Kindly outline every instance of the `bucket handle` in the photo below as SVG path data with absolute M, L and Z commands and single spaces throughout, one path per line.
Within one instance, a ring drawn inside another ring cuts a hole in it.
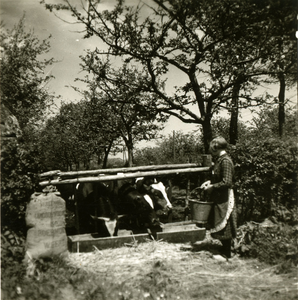
M 190 192 L 190 196 L 193 192 L 197 192 L 195 191 L 199 190 L 200 197 L 200 201 L 203 202 L 207 202 L 207 200 L 205 200 L 205 196 L 204 191 L 201 187 L 202 186 L 199 186 L 197 187 Z

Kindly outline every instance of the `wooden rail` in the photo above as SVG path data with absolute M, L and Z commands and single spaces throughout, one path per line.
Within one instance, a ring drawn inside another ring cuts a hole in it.
M 109 174 L 125 173 L 132 172 L 145 171 L 164 170 L 173 169 L 188 168 L 199 167 L 200 165 L 193 163 L 189 163 L 187 164 L 181 164 L 159 165 L 143 166 L 124 168 L 120 168 L 102 169 L 92 170 L 76 171 L 62 172 L 59 170 L 51 171 L 43 173 L 39 175 L 40 178 L 57 177 L 64 178 L 62 177 L 68 178 L 75 177 L 92 175 Z
M 89 177 L 84 177 L 69 179 L 61 179 L 45 180 L 38 183 L 42 186 L 51 185 L 57 185 L 74 183 L 89 182 L 114 181 L 113 180 L 129 179 L 141 177 L 156 176 L 173 174 L 190 173 L 204 172 L 209 171 L 210 167 L 194 167 L 190 168 L 186 168 L 172 169 L 163 170 L 147 171 L 131 173 L 124 173 L 113 175 L 101 175 Z M 129 168 L 131 172 L 133 168 Z

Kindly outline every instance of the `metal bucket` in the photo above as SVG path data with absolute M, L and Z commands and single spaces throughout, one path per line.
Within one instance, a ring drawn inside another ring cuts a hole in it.
M 213 204 L 213 202 L 204 202 L 192 199 L 189 199 L 190 208 L 191 212 L 191 216 L 192 220 L 201 223 L 206 223 L 208 220 L 209 215 Z

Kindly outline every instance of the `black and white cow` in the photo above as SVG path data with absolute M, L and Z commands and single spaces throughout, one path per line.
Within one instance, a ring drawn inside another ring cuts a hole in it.
M 153 233 L 161 230 L 160 223 L 153 206 L 151 200 L 148 195 L 146 196 L 139 191 L 136 187 L 133 181 L 129 180 L 120 180 L 107 183 L 109 187 L 113 194 L 112 201 L 116 209 L 118 216 L 118 228 L 121 229 L 131 230 L 135 233 L 141 233 L 149 231 Z
M 161 230 L 160 224 L 160 217 L 168 215 L 172 208 L 172 206 L 168 198 L 165 187 L 162 182 L 156 182 L 156 180 L 149 178 L 141 178 L 135 182 L 130 180 L 123 180 L 104 182 L 82 183 L 78 184 L 74 187 L 73 185 L 67 189 L 64 188 L 60 191 L 63 198 L 74 199 L 71 195 L 72 191 L 75 190 L 77 201 L 77 205 L 79 229 L 79 233 L 95 233 L 99 237 L 118 235 L 117 234 L 118 229 L 126 229 L 138 233 L 149 231 L 153 233 Z
M 169 214 L 172 210 L 172 205 L 168 197 L 165 186 L 164 185 L 161 181 L 157 182 L 158 181 L 154 178 L 147 178 L 141 177 L 143 178 L 137 178 L 136 181 L 136 187 L 139 192 L 144 195 L 144 196 L 148 201 L 154 209 L 159 217 L 162 217 L 170 215 Z M 151 204 L 150 200 L 152 200 Z

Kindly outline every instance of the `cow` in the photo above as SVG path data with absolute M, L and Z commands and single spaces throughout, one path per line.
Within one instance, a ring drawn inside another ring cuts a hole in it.
M 75 190 L 77 201 L 77 210 L 79 213 L 78 219 L 79 227 L 79 233 L 93 233 L 93 236 L 103 237 L 117 235 L 118 229 L 124 229 L 133 231 L 135 233 L 142 233 L 148 231 L 152 233 L 161 231 L 161 227 L 160 218 L 168 215 L 171 210 L 172 206 L 168 198 L 163 183 L 149 178 L 142 178 L 136 181 L 130 180 L 121 180 L 105 182 L 81 183 L 76 185 Z M 61 190 L 63 196 L 69 199 L 73 199 L 71 193 L 74 188 L 72 185 L 66 192 Z
M 79 225 L 79 229 L 80 233 L 92 233 L 92 237 L 104 237 L 113 236 L 117 235 L 117 213 L 114 208 L 110 200 L 111 198 L 110 192 L 107 186 L 101 182 L 97 183 L 93 183 L 79 183 L 76 188 L 76 193 L 79 216 L 78 217 Z
M 148 232 L 153 234 L 153 236 L 155 232 L 161 231 L 161 223 L 160 223 L 153 206 L 153 201 L 147 196 L 139 192 L 133 182 L 129 180 L 117 180 L 119 181 L 110 182 L 109 185 L 113 195 L 112 202 L 115 206 L 118 216 L 118 229 L 123 229 L 130 230 L 134 233 L 141 233 Z
M 166 189 L 164 185 L 161 181 L 159 182 L 154 178 L 147 178 L 141 177 L 143 178 L 137 178 L 135 184 L 138 191 L 142 194 L 150 201 L 148 198 L 150 198 L 151 199 L 153 203 L 153 207 L 159 217 L 163 217 L 168 216 L 170 212 L 171 214 L 172 209 L 172 205 L 170 201 L 166 192 Z
M 73 212 L 75 211 L 74 196 L 76 188 L 76 184 L 75 184 L 69 183 L 71 184 L 64 184 L 55 186 L 60 193 L 61 197 L 65 200 L 66 206 L 66 207 L 69 211 Z

